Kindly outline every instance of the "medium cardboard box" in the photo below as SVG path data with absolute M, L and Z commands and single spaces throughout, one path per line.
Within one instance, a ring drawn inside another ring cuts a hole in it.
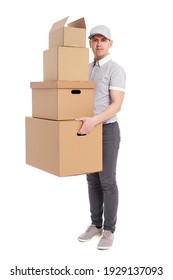
M 71 81 L 88 81 L 89 79 L 89 49 L 87 48 L 83 48 L 63 47 L 53 47 L 43 52 L 43 71 L 44 81 L 56 80 Z
M 73 120 L 67 121 L 57 121 L 26 117 L 26 163 L 45 171 L 58 176 L 69 176 L 90 173 L 100 171 L 102 170 L 102 124 L 98 124 L 90 134 L 82 136 L 78 136 L 77 134 L 81 126 L 82 122 Z
M 93 116 L 94 106 L 94 82 L 78 82 L 70 81 L 72 82 L 64 81 L 50 81 L 48 82 L 32 82 L 30 85 L 32 89 L 32 116 L 35 117 L 56 120 L 62 120 L 75 119 L 82 116 L 86 116 L 90 117 Z
M 83 49 L 86 45 L 86 27 L 84 18 L 81 18 L 68 24 L 67 27 L 65 25 L 68 19 L 68 17 L 65 18 L 55 23 L 54 23 L 49 33 L 49 49 L 50 47 L 59 46 L 64 46 L 79 47 L 83 47 Z

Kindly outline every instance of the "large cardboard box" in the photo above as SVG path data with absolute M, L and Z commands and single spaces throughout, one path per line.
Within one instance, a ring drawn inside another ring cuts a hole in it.
M 71 81 L 88 81 L 89 79 L 89 49 L 87 48 L 83 48 L 63 47 L 53 47 L 43 52 L 43 71 L 44 81 L 56 80 Z
M 68 17 L 65 18 L 55 23 L 54 23 L 49 33 L 49 47 L 60 46 L 80 47 L 85 47 L 86 45 L 86 27 L 84 18 L 81 18 L 77 20 L 70 23 L 66 26 L 65 25 L 68 19 Z
M 56 120 L 62 120 L 75 119 L 82 116 L 87 116 L 89 117 L 93 116 L 94 108 L 94 82 L 76 82 L 70 81 L 72 82 L 60 81 L 50 81 L 48 82 L 32 82 L 30 85 L 32 89 L 32 116 L 35 117 Z
M 102 170 L 102 124 L 98 124 L 90 134 L 83 136 L 78 136 L 77 134 L 81 126 L 82 122 L 73 120 L 67 121 L 57 121 L 26 117 L 26 163 L 30 165 L 38 168 L 58 176 L 68 176 L 89 173 L 100 171 Z

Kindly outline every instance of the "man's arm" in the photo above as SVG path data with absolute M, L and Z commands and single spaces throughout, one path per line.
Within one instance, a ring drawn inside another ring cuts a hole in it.
M 102 123 L 114 116 L 117 113 L 121 110 L 121 107 L 123 102 L 124 96 L 124 92 L 122 91 L 114 90 L 110 90 L 111 104 L 101 113 L 95 116 L 91 117 L 81 117 L 76 120 L 83 121 L 83 124 L 79 132 L 81 134 L 86 134 L 90 133 L 97 124 Z

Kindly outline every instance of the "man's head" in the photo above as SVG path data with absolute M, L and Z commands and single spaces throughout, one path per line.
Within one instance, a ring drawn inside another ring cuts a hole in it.
M 99 60 L 105 57 L 109 54 L 109 48 L 113 47 L 112 46 L 113 41 L 111 39 L 111 33 L 108 27 L 107 27 L 103 25 L 99 25 L 91 29 L 90 34 L 88 38 L 90 39 L 89 43 L 92 50 L 94 54 L 95 59 L 98 60 Z

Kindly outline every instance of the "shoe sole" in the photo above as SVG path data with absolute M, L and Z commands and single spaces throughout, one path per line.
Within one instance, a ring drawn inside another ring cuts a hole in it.
M 79 237 L 78 240 L 81 242 L 86 242 L 92 239 L 93 239 L 93 238 L 98 236 L 98 237 L 102 235 L 102 233 L 98 234 L 97 234 L 88 239 L 83 239 Z
M 100 250 L 106 250 L 111 248 L 111 246 L 105 247 L 103 247 L 97 246 L 97 249 Z

